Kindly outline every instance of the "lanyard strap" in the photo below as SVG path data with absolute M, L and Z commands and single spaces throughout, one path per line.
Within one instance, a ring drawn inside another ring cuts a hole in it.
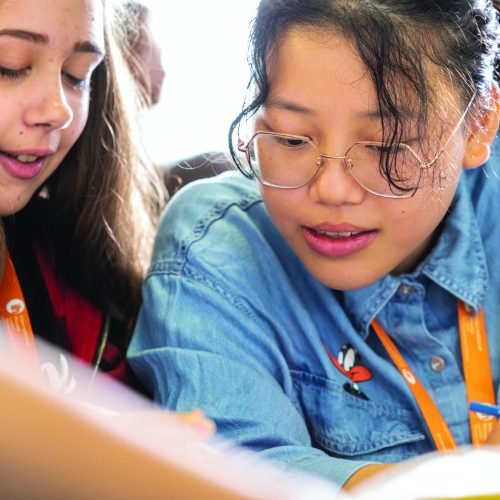
M 458 308 L 460 338 L 468 403 L 473 400 L 494 404 L 495 402 L 483 310 L 476 317 L 465 308 L 464 304 L 459 301 Z M 445 421 L 435 403 L 390 338 L 380 325 L 377 320 L 373 320 L 372 327 L 412 392 L 425 420 L 438 451 L 450 451 L 456 449 L 457 445 Z M 472 441 L 475 446 L 483 444 L 496 421 L 496 418 L 469 412 Z
M 475 317 L 460 301 L 458 307 L 459 326 L 461 347 L 464 375 L 466 383 L 468 407 L 471 401 L 477 401 L 495 405 L 495 398 L 490 361 L 483 308 Z M 469 412 L 472 440 L 472 444 L 477 445 L 484 443 L 496 422 L 495 417 L 474 412 Z
M 37 361 L 38 356 L 34 336 L 25 301 L 15 269 L 9 253 L 6 251 L 5 260 L 4 273 L 0 285 L 0 317 L 4 331 L 9 341 L 10 346 L 15 354 L 32 358 L 33 361 Z

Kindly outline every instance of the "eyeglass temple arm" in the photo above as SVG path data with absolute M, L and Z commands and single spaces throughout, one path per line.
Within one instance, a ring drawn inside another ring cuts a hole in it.
M 476 96 L 475 90 L 468 104 L 456 125 L 452 131 L 448 139 L 443 146 L 437 153 L 431 161 L 427 163 L 421 163 L 421 168 L 429 168 L 433 166 L 440 156 L 445 150 L 448 146 L 455 135 L 461 126 L 467 114 L 473 103 Z
M 240 138 L 238 138 L 237 145 L 237 149 L 241 152 L 247 153 L 248 149 L 248 148 L 244 141 Z

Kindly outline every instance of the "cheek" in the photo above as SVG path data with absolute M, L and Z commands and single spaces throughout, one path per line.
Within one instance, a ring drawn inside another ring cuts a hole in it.
M 283 190 L 266 187 L 261 187 L 261 191 L 264 202 L 271 218 L 282 234 L 286 236 L 292 226 L 296 225 L 300 208 L 302 205 L 301 197 L 297 190 Z
M 86 97 L 73 103 L 72 107 L 73 115 L 73 119 L 69 127 L 63 131 L 65 145 L 66 149 L 70 149 L 79 138 L 86 125 L 89 113 L 89 98 Z
M 391 239 L 401 248 L 412 248 L 421 244 L 430 237 L 445 216 L 450 204 L 452 197 L 452 190 L 444 192 L 438 192 L 430 188 L 417 192 L 414 198 L 408 200 L 408 202 L 400 201 L 402 205 L 390 213 L 385 213 L 385 227 L 390 229 Z
M 19 130 L 21 127 L 22 119 L 22 115 L 25 105 L 26 98 L 24 94 L 19 98 L 15 95 L 4 90 L 0 86 L 0 136 L 3 137 L 7 134 L 11 134 L 15 130 Z

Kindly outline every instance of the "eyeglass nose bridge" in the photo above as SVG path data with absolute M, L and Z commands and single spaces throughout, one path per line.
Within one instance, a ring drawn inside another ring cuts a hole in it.
M 316 163 L 317 170 L 314 177 L 317 177 L 323 165 L 323 159 L 339 160 L 343 160 L 343 166 L 347 174 L 354 179 L 354 181 L 367 191 L 371 191 L 360 181 L 354 173 L 353 170 L 352 160 L 348 156 L 349 150 L 345 154 L 341 156 L 324 154 L 318 151 L 318 157 Z
M 348 160 L 346 155 L 340 156 L 328 155 L 318 152 L 318 157 L 316 161 L 316 164 L 319 169 L 322 165 L 322 163 L 323 159 L 342 160 L 343 160 L 345 165 L 348 166 Z

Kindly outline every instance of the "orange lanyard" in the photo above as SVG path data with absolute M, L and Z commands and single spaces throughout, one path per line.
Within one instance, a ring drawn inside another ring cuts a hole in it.
M 467 310 L 463 303 L 458 302 L 458 311 L 460 339 L 468 404 L 472 400 L 495 404 L 495 400 L 483 310 L 475 316 Z M 445 421 L 434 402 L 390 338 L 380 325 L 377 320 L 373 320 L 372 327 L 384 346 L 395 365 L 411 390 L 425 420 L 436 446 L 439 451 L 451 451 L 458 447 Z M 472 442 L 476 446 L 485 442 L 496 421 L 495 417 L 469 412 Z
M 8 338 L 10 346 L 15 354 L 30 357 L 34 360 L 38 359 L 35 340 L 25 301 L 15 269 L 8 251 L 5 256 L 5 264 L 4 273 L 0 285 L 0 317 L 4 331 Z

